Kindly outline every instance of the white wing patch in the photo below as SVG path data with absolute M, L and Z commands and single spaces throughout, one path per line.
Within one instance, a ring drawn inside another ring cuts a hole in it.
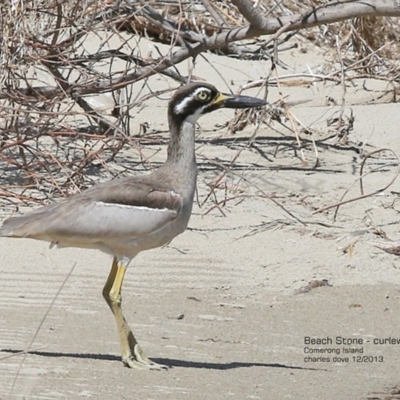
M 170 194 L 175 197 L 182 197 L 180 195 L 172 190 L 168 192 Z
M 57 236 L 67 238 L 73 237 L 79 238 L 83 241 L 91 241 L 95 240 L 104 241 L 113 240 L 145 237 L 166 226 L 178 216 L 177 211 L 166 209 L 158 209 L 140 206 L 135 206 L 98 202 L 94 202 L 89 205 L 74 210 L 56 223 L 47 232 L 50 236 L 48 237 Z
M 113 208 L 117 207 L 118 208 L 136 210 L 144 210 L 156 212 L 165 211 L 170 212 L 172 211 L 166 208 L 160 209 L 156 208 L 152 208 L 144 206 L 137 206 L 114 203 L 95 202 L 95 204 L 107 207 Z

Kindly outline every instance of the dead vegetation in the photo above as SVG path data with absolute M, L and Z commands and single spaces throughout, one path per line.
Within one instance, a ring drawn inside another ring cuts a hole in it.
M 354 79 L 367 78 L 387 81 L 393 102 L 397 97 L 399 71 L 396 59 L 398 50 L 399 22 L 384 15 L 398 16 L 398 10 L 386 3 L 350 1 L 339 6 L 319 1 L 298 2 L 294 1 L 167 1 L 93 0 L 89 1 L 43 0 L 17 1 L 5 0 L 0 5 L 1 46 L 0 61 L 0 150 L 2 187 L 0 195 L 5 201 L 42 201 L 50 196 L 67 195 L 77 191 L 101 177 L 111 178 L 139 166 L 146 168 L 151 159 L 141 151 L 147 146 L 166 142 L 167 138 L 159 133 L 148 134 L 146 125 L 136 126 L 133 119 L 149 101 L 172 90 L 190 79 L 206 79 L 206 76 L 194 76 L 190 66 L 185 76 L 177 67 L 183 60 L 195 58 L 210 51 L 222 57 L 269 61 L 270 73 L 262 79 L 248 83 L 242 90 L 261 86 L 266 97 L 270 86 L 293 85 L 321 81 L 334 81 L 343 86 L 342 111 L 331 123 L 325 139 L 334 137 L 344 146 L 351 146 L 352 121 L 343 113 L 346 102 L 346 83 Z M 297 119 L 283 97 L 278 102 L 262 112 L 240 112 L 228 126 L 230 133 L 238 132 L 249 124 L 283 125 L 291 134 L 289 139 L 298 150 L 300 163 L 308 168 L 319 168 L 318 145 L 311 130 Z M 300 77 L 282 76 L 277 73 L 281 52 L 297 46 L 295 36 L 321 47 L 333 46 L 335 55 L 319 74 L 311 72 Z M 207 160 L 222 172 L 210 185 L 209 199 L 218 187 L 226 190 L 225 175 L 240 157 L 240 150 L 228 166 L 222 166 L 215 160 Z M 117 166 L 115 161 L 121 151 L 129 146 L 137 151 L 130 166 Z M 162 75 L 167 83 L 163 90 L 152 91 L 151 80 L 156 73 Z M 150 49 L 143 45 L 144 39 L 168 45 L 169 50 L 163 53 L 156 47 Z M 310 162 L 304 154 L 304 149 L 311 146 L 314 156 Z M 257 140 L 256 131 L 248 138 L 246 146 L 251 147 Z M 227 201 L 226 197 L 215 206 L 222 207 Z M 90 41 L 96 44 L 94 48 L 86 45 Z
M 400 389 L 397 385 L 397 387 L 389 388 L 383 392 L 375 392 L 370 394 L 367 398 L 367 400 L 393 400 L 400 399 Z
M 346 114 L 346 84 L 356 79 L 375 79 L 387 82 L 389 101 L 398 101 L 399 69 L 398 64 L 400 21 L 383 15 L 399 16 L 399 11 L 380 2 L 354 1 L 339 4 L 339 10 L 323 1 L 247 1 L 193 1 L 65 0 L 6 0 L 0 3 L 0 194 L 3 204 L 42 202 L 49 198 L 71 194 L 101 178 L 115 176 L 140 168 L 150 168 L 155 161 L 142 149 L 155 144 L 165 144 L 167 137 L 161 132 L 149 133 L 146 125 L 136 126 L 134 118 L 146 103 L 162 95 L 167 95 L 180 84 L 192 79 L 206 80 L 206 76 L 194 76 L 190 66 L 184 76 L 177 66 L 185 60 L 194 59 L 209 51 L 236 60 L 269 61 L 269 74 L 242 87 L 243 91 L 256 87 L 262 88 L 266 97 L 270 86 L 292 86 L 331 81 L 343 87 L 341 110 L 334 118 L 327 120 L 325 136 L 314 137 L 314 131 L 297 119 L 288 102 L 283 96 L 265 111 L 239 111 L 233 120 L 223 126 L 236 138 L 208 139 L 202 140 L 213 145 L 238 146 L 237 154 L 227 163 L 214 159 L 200 159 L 218 170 L 201 205 L 210 199 L 213 203 L 204 213 L 217 209 L 224 215 L 224 206 L 231 201 L 237 202 L 250 194 L 236 187 L 230 194 L 226 178 L 239 162 L 243 149 L 253 149 L 266 158 L 288 148 L 298 155 L 294 168 L 318 169 L 321 149 L 362 154 L 361 147 L 352 140 L 354 117 L 352 112 Z M 338 210 L 341 205 L 379 193 L 391 185 L 399 174 L 399 158 L 389 148 L 364 154 L 359 177 L 355 182 L 360 184 L 360 195 L 347 201 L 345 192 L 341 201 L 315 210 L 317 214 L 332 208 Z M 280 54 L 296 46 L 298 39 L 332 51 L 332 57 L 321 66 L 321 72 L 310 72 L 301 76 L 279 75 L 276 67 L 281 65 Z M 364 193 L 362 183 L 366 176 L 389 165 L 395 166 L 395 173 L 383 187 Z M 283 202 L 271 193 L 261 193 L 256 187 L 258 195 L 267 198 L 288 214 L 291 220 L 303 226 L 316 222 L 303 221 L 285 207 Z M 279 138 L 259 137 L 257 129 L 263 123 L 275 130 L 280 127 L 291 133 Z M 162 75 L 168 83 L 163 90 L 152 91 L 151 80 L 156 73 Z M 398 389 L 385 393 L 374 393 L 368 399 L 400 399 Z M 169 46 L 169 51 L 160 54 L 157 47 L 149 49 L 142 45 L 145 39 Z M 121 165 L 119 155 L 128 146 L 136 151 L 129 163 Z M 237 136 L 248 125 L 256 125 L 252 134 L 245 137 Z M 318 286 L 327 285 L 327 281 L 312 281 L 303 291 L 308 291 Z M 383 151 L 390 154 L 377 167 L 372 163 Z M 263 222 L 258 229 L 272 229 L 286 221 L 277 221 L 269 227 Z M 371 168 L 363 173 L 364 164 L 372 162 Z M 87 47 L 89 40 L 97 44 L 95 49 Z M 399 255 L 399 246 L 388 250 Z

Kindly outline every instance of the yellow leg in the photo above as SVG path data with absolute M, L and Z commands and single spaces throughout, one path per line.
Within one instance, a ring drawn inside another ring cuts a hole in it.
M 121 306 L 122 300 L 121 291 L 125 273 L 126 271 L 126 265 L 120 260 L 118 261 L 116 257 L 114 257 L 112 267 L 105 285 L 103 289 L 103 295 L 115 318 L 119 335 L 122 355 L 122 360 L 125 365 L 132 368 L 141 369 L 164 369 L 168 367 L 153 362 L 145 356 L 134 336 L 130 328 L 123 315 Z

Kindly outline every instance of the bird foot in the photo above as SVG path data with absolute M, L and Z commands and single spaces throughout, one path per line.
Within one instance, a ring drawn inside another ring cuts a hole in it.
M 122 356 L 122 360 L 125 366 L 136 369 L 147 370 L 165 370 L 170 368 L 168 366 L 156 363 L 148 358 L 143 352 L 139 345 L 135 344 L 133 351 L 133 354 L 129 354 L 125 356 Z
M 122 357 L 122 361 L 126 367 L 135 369 L 146 370 L 165 370 L 169 369 L 169 367 L 165 365 L 159 364 L 152 361 L 144 363 L 145 362 L 139 361 L 132 355 L 127 357 Z

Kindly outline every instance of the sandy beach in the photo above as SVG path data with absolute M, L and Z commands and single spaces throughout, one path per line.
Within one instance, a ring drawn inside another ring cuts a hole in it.
M 400 259 L 371 245 L 384 232 L 390 239 L 399 240 L 400 180 L 396 180 L 387 190 L 340 207 L 334 220 L 334 209 L 319 213 L 314 211 L 339 201 L 350 187 L 346 200 L 360 195 L 358 178 L 363 155 L 380 148 L 388 148 L 400 155 L 398 106 L 383 95 L 385 83 L 360 79 L 347 87 L 345 117 L 354 116 L 354 126 L 347 145 L 330 136 L 327 121 L 338 113 L 342 95 L 342 87 L 332 82 L 317 82 L 307 85 L 280 86 L 285 100 L 299 104 L 289 108 L 294 115 L 314 132 L 312 136 L 302 133 L 304 162 L 293 135 L 275 120 L 259 126 L 251 146 L 247 140 L 256 132 L 253 124 L 231 136 L 225 128 L 215 129 L 233 117 L 233 111 L 220 111 L 200 120 L 197 155 L 199 167 L 198 196 L 188 230 L 164 248 L 142 253 L 130 265 L 123 288 L 124 312 L 144 350 L 152 358 L 171 367 L 168 371 L 138 371 L 124 368 L 120 360 L 118 338 L 113 318 L 100 294 L 112 262 L 110 257 L 97 251 L 71 249 L 49 250 L 48 244 L 31 240 L 0 239 L 0 399 L 143 399 L 162 400 L 261 399 L 330 400 L 383 399 L 400 381 Z M 250 80 L 259 79 L 267 74 L 269 63 L 225 60 L 214 55 L 206 55 L 211 64 L 199 58 L 193 72 L 222 91 L 235 90 Z M 300 48 L 282 54 L 282 59 L 290 69 L 279 74 L 293 74 L 316 70 L 329 55 L 318 48 L 300 43 Z M 391 152 L 383 152 L 368 160 L 366 170 L 382 166 L 363 180 L 365 194 L 385 186 L 396 175 L 397 161 Z M 152 132 L 162 132 L 167 138 L 166 95 L 164 99 L 152 99 L 134 119 L 132 127 L 148 121 Z M 224 170 L 211 160 L 230 167 L 221 187 L 206 200 L 211 186 Z M 152 160 L 156 163 L 165 160 L 166 146 L 154 144 L 143 151 L 156 154 Z M 126 147 L 115 160 L 120 165 L 137 160 L 137 152 Z M 0 208 L 2 220 L 16 211 L 4 201 Z M 152 89 L 165 87 L 166 78 L 154 77 L 151 81 Z M 271 86 L 268 99 L 272 103 L 279 100 L 279 89 Z M 315 169 L 316 158 L 312 140 L 318 150 L 318 165 Z M 259 95 L 256 89 L 245 94 Z

